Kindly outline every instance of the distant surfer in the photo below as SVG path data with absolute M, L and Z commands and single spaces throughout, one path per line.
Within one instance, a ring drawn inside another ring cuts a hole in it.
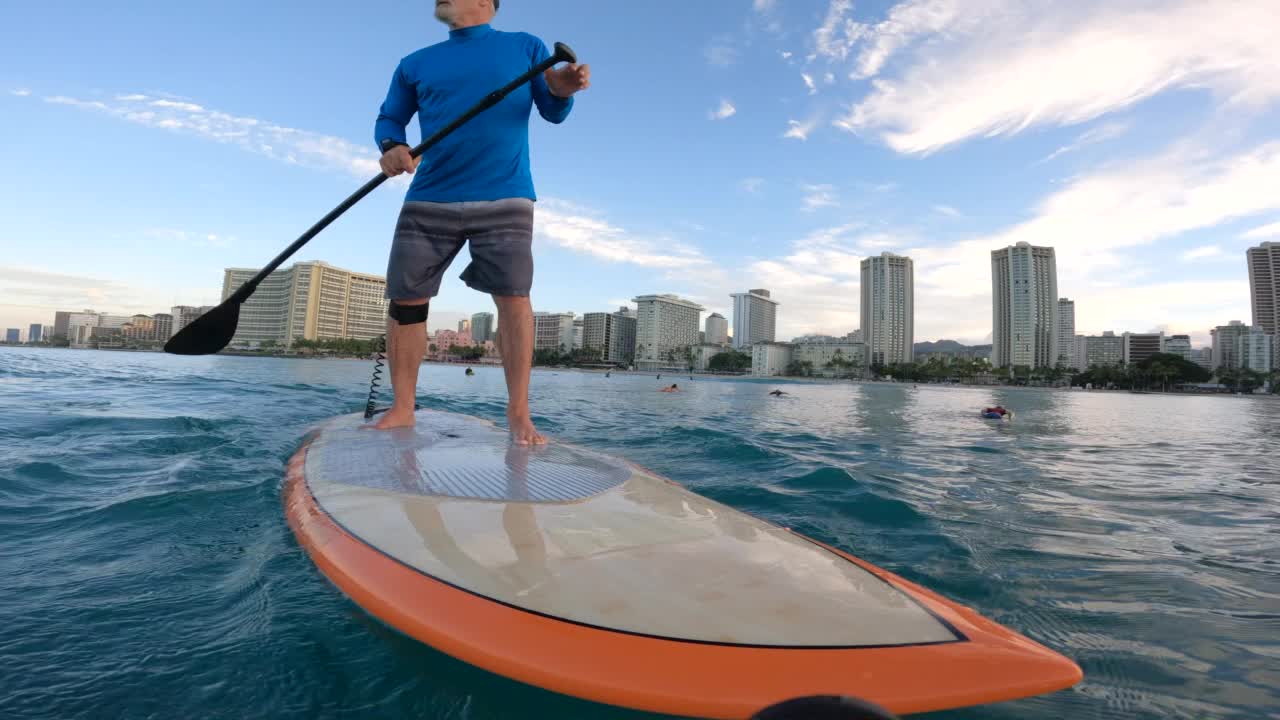
M 780 397 L 787 394 L 786 392 L 779 389 L 775 389 L 768 394 L 772 396 Z
M 1002 418 L 1011 415 L 1011 412 L 999 405 L 992 407 L 984 408 L 983 414 L 987 416 L 998 416 Z
M 466 377 L 467 376 L 472 376 L 475 374 L 473 369 L 469 367 L 468 367 L 465 372 Z
M 529 295 L 533 279 L 532 240 L 535 195 L 530 169 L 528 138 L 529 116 L 534 105 L 545 120 L 558 124 L 568 118 L 574 94 L 590 86 L 588 65 L 568 64 L 551 69 L 510 93 L 497 107 L 479 115 L 423 154 L 423 172 L 414 173 L 418 164 L 406 142 L 406 126 L 417 113 L 423 138 L 439 130 L 492 90 L 495 78 L 514 78 L 551 55 L 543 42 L 530 34 L 494 30 L 490 25 L 501 0 L 436 0 L 435 18 L 449 26 L 449 39 L 408 55 L 396 67 L 375 125 L 375 140 L 381 152 L 380 167 L 387 176 L 414 174 L 396 226 L 388 261 L 386 296 L 389 302 L 388 347 L 395 402 L 375 426 L 382 429 L 414 425 L 415 384 L 426 347 L 425 325 L 430 299 L 437 295 L 444 272 L 468 240 L 471 262 L 460 276 L 469 287 L 492 295 L 499 313 L 498 347 L 503 359 L 508 392 L 507 419 L 513 441 L 520 445 L 546 442 L 532 424 L 528 396 L 534 341 L 534 324 Z
M 606 372 L 605 377 L 607 378 L 611 377 L 611 372 L 607 371 Z
M 680 392 L 678 385 L 673 383 L 671 386 L 664 388 L 660 389 L 660 392 Z

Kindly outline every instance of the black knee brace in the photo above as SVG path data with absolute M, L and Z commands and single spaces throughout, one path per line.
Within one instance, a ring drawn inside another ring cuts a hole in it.
M 393 301 L 389 303 L 388 313 L 390 317 L 402 325 L 409 325 L 423 323 L 427 321 L 429 304 L 427 303 L 416 305 L 401 305 Z

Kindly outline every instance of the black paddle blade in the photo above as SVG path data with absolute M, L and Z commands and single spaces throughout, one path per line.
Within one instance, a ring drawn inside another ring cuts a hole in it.
M 576 63 L 577 59 L 573 50 L 563 43 L 555 42 L 553 56 L 557 62 L 563 62 Z
M 165 344 L 164 349 L 166 353 L 181 355 L 204 355 L 216 353 L 230 343 L 236 331 L 240 309 L 240 302 L 233 296 L 184 327 Z

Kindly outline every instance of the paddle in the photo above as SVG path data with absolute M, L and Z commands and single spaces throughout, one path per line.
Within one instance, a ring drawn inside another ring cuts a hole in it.
M 168 353 L 183 355 L 202 355 L 216 353 L 230 343 L 236 331 L 241 305 L 252 295 L 263 280 L 303 246 L 351 207 L 388 179 L 385 174 L 379 173 L 315 224 L 277 256 L 265 267 L 220 304 L 184 327 L 167 342 L 163 349 Z M 496 104 L 518 87 L 560 62 L 576 63 L 576 55 L 566 44 L 556 42 L 552 56 L 533 67 L 503 87 L 491 93 L 470 109 L 412 149 L 411 157 L 418 157 L 445 137 L 480 113 Z

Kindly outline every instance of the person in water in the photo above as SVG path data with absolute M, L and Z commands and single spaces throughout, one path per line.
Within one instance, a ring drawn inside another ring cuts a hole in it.
M 996 413 L 1003 417 L 1007 415 L 1009 411 L 1002 407 L 998 405 L 999 406 L 985 408 L 983 412 L 985 414 Z
M 474 375 L 474 371 L 473 369 L 468 367 L 465 372 L 465 375 L 470 376 Z
M 488 94 L 551 55 L 543 41 L 528 33 L 500 31 L 490 27 L 501 0 L 436 0 L 434 17 L 449 27 L 448 39 L 405 56 L 396 67 L 375 125 L 375 141 L 381 152 L 380 167 L 389 178 L 406 173 L 414 175 L 400 212 L 389 255 L 386 296 L 389 300 L 388 345 L 394 403 L 374 427 L 383 429 L 413 425 L 416 381 L 426 347 L 425 325 L 430 299 L 437 295 L 443 275 L 464 244 L 469 242 L 471 261 L 460 277 L 469 287 L 492 295 L 499 314 L 498 346 L 502 355 L 508 392 L 507 421 L 513 441 L 520 445 L 546 442 L 532 424 L 528 398 L 534 340 L 534 324 L 529 295 L 533 279 L 532 238 L 535 195 L 529 162 L 529 119 L 533 106 L 546 121 L 559 125 L 570 115 L 576 93 L 589 87 L 589 66 L 571 63 L 548 69 L 442 140 L 419 159 L 411 158 L 405 128 L 416 113 L 424 139 L 450 122 Z
M 779 389 L 775 389 L 768 394 L 774 396 L 782 396 L 788 394 Z
M 680 392 L 678 385 L 673 383 L 671 386 L 661 389 L 660 392 Z

